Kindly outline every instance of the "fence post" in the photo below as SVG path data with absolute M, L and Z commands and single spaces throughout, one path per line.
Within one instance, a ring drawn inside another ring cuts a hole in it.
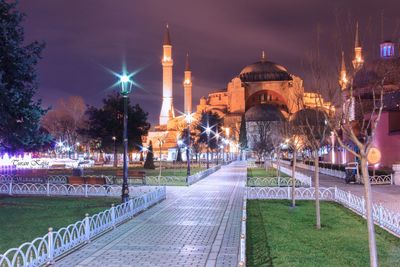
M 87 243 L 90 243 L 90 223 L 89 214 L 87 213 L 86 212 L 84 221 L 85 223 L 85 238 Z
M 278 187 L 280 187 L 280 177 L 278 175 Z
M 53 232 L 53 228 L 49 227 L 51 228 L 48 228 L 48 263 L 51 264 L 53 263 L 54 257 L 54 247 Z
M 365 203 L 366 205 L 365 200 L 364 196 L 360 197 L 362 198 L 362 216 L 366 217 L 366 210 Z
M 287 199 L 290 200 L 291 196 L 291 187 L 287 186 L 289 187 L 287 187 L 288 191 Z M 293 181 L 292 180 L 292 182 L 293 182 Z
M 84 187 L 84 191 L 85 197 L 88 197 L 88 190 L 87 186 L 89 185 L 85 184 Z
M 9 195 L 12 195 L 12 187 L 13 185 L 12 180 L 11 178 L 9 185 Z
M 115 228 L 115 208 L 113 203 L 111 206 L 111 223 L 113 228 Z
M 47 192 L 47 196 L 50 196 L 50 186 L 49 181 L 47 181 L 46 192 Z
M 337 186 L 335 186 L 334 191 L 334 200 L 337 201 Z
M 131 217 L 135 216 L 134 215 L 134 203 L 132 197 L 129 201 L 129 203 L 131 211 Z
M 390 174 L 391 179 L 390 177 L 391 181 L 390 184 L 393 185 L 393 174 Z
M 382 221 L 383 217 L 382 219 L 383 212 L 383 208 L 382 204 L 380 204 L 378 210 L 379 222 L 379 226 L 382 227 L 383 223 Z
M 347 198 L 348 205 L 350 206 L 350 203 L 351 195 L 350 191 L 348 191 Z

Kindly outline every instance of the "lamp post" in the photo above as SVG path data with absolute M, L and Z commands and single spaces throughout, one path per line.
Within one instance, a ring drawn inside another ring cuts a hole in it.
M 190 148 L 191 144 L 190 135 L 190 125 L 193 119 L 191 114 L 189 113 L 185 115 L 185 119 L 187 124 L 187 148 L 186 152 L 187 158 L 187 177 L 189 177 L 191 172 L 190 167 Z
M 216 165 L 218 165 L 219 155 L 219 140 L 220 134 L 219 136 L 218 127 L 217 130 L 215 134 L 216 139 L 217 141 L 217 145 L 216 143 L 217 147 L 217 158 Z
M 114 148 L 114 167 L 117 167 L 118 165 L 117 153 L 116 146 L 116 136 L 114 136 L 112 137 Z
M 161 178 L 162 168 L 161 164 L 162 166 L 162 146 L 164 143 L 165 142 L 163 137 L 161 135 L 158 139 L 159 145 L 159 181 Z
M 227 145 L 228 155 L 227 153 L 229 160 L 231 156 L 230 153 L 230 140 L 229 142 L 230 128 L 228 127 L 225 128 L 226 134 L 226 138 L 228 142 L 227 141 Z
M 131 78 L 124 73 L 120 78 L 121 90 L 121 94 L 123 98 L 124 102 L 124 106 L 123 129 L 123 176 L 122 193 L 121 197 L 123 202 L 129 201 L 129 188 L 127 178 L 128 180 L 128 160 L 127 162 L 128 144 L 127 128 L 128 120 L 128 97 L 131 91 L 133 82 L 129 79 Z
M 209 149 L 210 143 L 209 145 L 210 139 L 211 128 L 207 125 L 206 129 L 205 130 L 207 137 L 207 155 L 206 153 L 207 157 L 207 169 L 209 169 Z

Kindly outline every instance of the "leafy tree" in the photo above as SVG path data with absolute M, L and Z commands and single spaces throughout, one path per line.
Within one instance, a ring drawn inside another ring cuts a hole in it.
M 115 93 L 110 95 L 103 100 L 103 107 L 97 108 L 92 106 L 88 107 L 86 113 L 87 119 L 86 123 L 86 128 L 80 129 L 80 132 L 92 139 L 99 141 L 101 145 L 100 148 L 101 151 L 110 152 L 114 151 L 114 142 L 113 137 L 116 136 L 115 144 L 118 151 L 123 152 L 123 139 L 118 137 L 123 133 L 124 98 L 119 94 Z M 139 105 L 131 106 L 128 99 L 128 149 L 138 151 L 142 143 L 142 136 L 147 134 L 150 125 L 147 121 L 148 113 L 144 112 Z
M 0 151 L 7 151 L 12 153 L 24 150 L 30 151 L 38 149 L 49 143 L 51 139 L 49 134 L 40 129 L 40 120 L 47 110 L 41 107 L 41 100 L 33 100 L 38 87 L 36 71 L 36 66 L 40 58 L 41 52 L 45 45 L 36 41 L 29 44 L 24 44 L 24 30 L 21 24 L 25 15 L 17 10 L 17 3 L 8 3 L 10 1 L 0 0 L 0 112 L 1 116 L 0 121 Z
M 154 156 L 152 142 L 150 141 L 146 158 L 144 165 L 144 168 L 147 169 L 155 169 L 154 158 Z

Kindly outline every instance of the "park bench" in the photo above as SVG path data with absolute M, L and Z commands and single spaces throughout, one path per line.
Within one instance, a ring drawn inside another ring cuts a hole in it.
M 141 184 L 145 185 L 146 183 L 146 173 L 145 171 L 129 170 L 128 171 L 128 178 L 131 183 L 135 183 L 135 181 L 139 180 Z M 123 170 L 117 170 L 116 176 L 118 180 L 123 178 Z
M 106 184 L 106 181 L 104 177 L 92 176 L 69 176 L 68 179 L 68 183 L 71 184 L 83 184 L 98 185 L 102 185 Z

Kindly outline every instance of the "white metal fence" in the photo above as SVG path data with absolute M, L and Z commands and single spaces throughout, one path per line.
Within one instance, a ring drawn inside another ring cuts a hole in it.
M 191 185 L 195 183 L 213 173 L 221 168 L 221 165 L 218 165 L 213 167 L 199 172 L 193 175 L 187 177 L 187 185 Z
M 312 179 L 311 177 L 304 174 L 296 171 L 295 174 L 295 179 L 300 181 L 303 184 L 305 184 L 311 187 L 312 185 Z M 279 170 L 287 175 L 292 176 L 292 170 L 281 165 L 279 166 Z M 278 169 L 278 167 L 276 163 L 272 163 L 272 166 L 277 169 Z
M 360 197 L 349 192 L 344 191 L 335 187 L 331 187 L 327 188 L 319 188 L 320 200 L 334 201 L 341 204 L 360 215 L 364 217 L 366 216 L 365 201 L 364 197 Z M 400 237 L 400 214 L 392 211 L 379 204 L 373 204 L 373 216 L 374 222 L 382 228 L 391 232 Z M 247 199 L 291 199 L 291 187 L 247 187 Z M 315 200 L 316 193 L 315 188 L 312 187 L 308 188 L 296 188 L 295 193 L 296 199 L 305 200 Z
M 114 228 L 119 224 L 131 218 L 138 213 L 143 211 L 166 198 L 166 187 L 159 187 L 152 191 L 135 198 L 131 199 L 127 202 L 111 208 L 91 216 L 87 214 L 84 219 L 54 232 L 50 227 L 48 234 L 37 238 L 30 242 L 27 242 L 18 247 L 7 250 L 4 254 L 0 254 L 0 267 L 26 267 L 41 266 L 45 264 L 52 263 L 57 258 L 83 244 L 88 242 L 95 237 L 105 232 Z
M 93 196 L 117 197 L 121 195 L 122 186 L 116 185 L 94 185 L 84 184 L 80 185 L 62 184 L 55 184 L 47 183 L 43 184 L 39 183 L 17 183 L 9 182 L 11 183 L 0 184 L 0 194 L 11 195 L 32 195 L 55 196 L 82 196 L 86 197 Z M 138 195 L 150 191 L 156 187 L 150 186 L 130 186 L 129 189 L 132 195 Z
M 259 187 L 268 187 L 279 186 L 277 187 L 286 186 L 292 186 L 293 179 L 290 177 L 247 177 L 247 186 L 252 187 L 252 186 Z M 301 186 L 306 187 L 310 186 L 308 182 L 309 181 L 305 182 L 303 180 L 299 180 L 295 179 L 295 186 L 299 187 Z
M 240 240 L 239 259 L 239 267 L 243 267 L 246 266 L 246 232 L 247 212 L 247 199 L 246 194 L 243 198 L 242 216 L 241 221 L 241 229 Z

